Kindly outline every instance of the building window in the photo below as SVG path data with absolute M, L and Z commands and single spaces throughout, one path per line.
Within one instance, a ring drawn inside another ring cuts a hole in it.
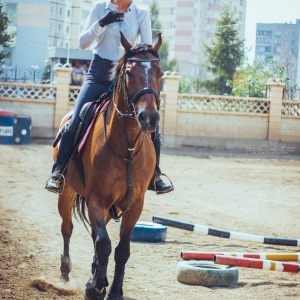
M 281 36 L 281 32 L 279 31 L 275 31 L 274 35 L 275 33 L 275 36 Z
M 257 60 L 262 61 L 266 60 L 265 59 L 265 55 L 256 55 Z
M 59 10 L 59 15 L 62 15 L 62 6 Z
M 62 27 L 60 23 L 58 26 L 58 32 L 61 32 L 61 29 Z
M 268 52 L 270 53 L 271 51 L 271 47 L 270 46 L 266 46 L 265 48 L 264 46 L 265 50 L 263 51 Z
M 268 30 L 257 30 L 257 35 L 266 36 L 272 36 L 272 31 Z
M 67 26 L 66 29 L 66 33 L 69 33 L 69 26 Z
M 6 5 L 6 12 L 10 17 L 11 21 L 10 25 L 16 25 L 17 8 L 17 5 L 12 3 Z
M 244 5 L 244 0 L 240 0 L 240 5 Z
M 171 8 L 171 15 L 176 15 L 177 13 L 177 9 L 175 8 Z
M 69 9 L 67 12 L 67 17 L 70 17 L 71 13 Z

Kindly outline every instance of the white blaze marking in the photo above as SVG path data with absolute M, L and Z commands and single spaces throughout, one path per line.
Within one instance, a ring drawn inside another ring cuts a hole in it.
M 142 62 L 141 64 L 145 67 L 145 71 L 147 86 L 149 85 L 149 78 L 148 73 L 151 67 L 151 62 Z

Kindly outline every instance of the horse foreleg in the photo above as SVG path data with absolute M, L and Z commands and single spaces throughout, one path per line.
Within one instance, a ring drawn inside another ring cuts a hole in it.
M 123 300 L 123 290 L 122 290 L 125 271 L 125 266 L 130 256 L 130 243 L 131 235 L 135 225 L 139 218 L 143 209 L 144 199 L 138 199 L 132 206 L 129 211 L 125 213 L 122 219 L 120 234 L 120 240 L 115 250 L 115 270 L 113 282 L 108 296 L 107 300 Z
M 105 220 L 108 212 L 98 205 L 99 199 L 91 200 L 90 199 L 88 207 L 89 213 L 89 217 L 91 224 L 92 228 L 95 251 L 95 255 L 92 267 L 93 278 L 87 283 L 86 288 L 86 299 L 93 300 L 97 300 L 104 299 L 106 292 L 106 287 L 108 286 L 107 273 L 107 268 L 109 256 L 111 252 L 111 242 L 108 235 L 105 224 Z
M 70 187 L 66 186 L 64 190 L 63 194 L 58 197 L 58 207 L 59 213 L 62 219 L 61 232 L 63 237 L 64 243 L 63 255 L 61 255 L 61 266 L 60 268 L 63 280 L 69 281 L 69 274 L 71 270 L 71 260 L 69 254 L 69 246 L 73 228 L 72 217 L 72 210 L 75 197 L 75 193 Z

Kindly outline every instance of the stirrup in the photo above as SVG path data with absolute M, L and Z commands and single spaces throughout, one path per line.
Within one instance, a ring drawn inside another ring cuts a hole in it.
M 158 190 L 157 192 L 156 182 L 157 182 L 162 179 L 159 177 L 164 176 L 168 179 L 168 182 L 169 180 L 171 186 L 171 190 L 167 192 L 170 192 L 174 190 L 174 187 L 172 182 L 170 178 L 165 174 L 160 172 L 159 174 L 158 172 L 154 179 L 153 186 L 154 184 L 154 191 L 155 191 L 157 195 L 161 194 Z
M 61 195 L 63 193 L 65 186 L 65 177 L 62 173 L 58 172 L 53 172 L 50 176 L 46 183 L 45 188 L 46 189 L 51 192 Z M 50 184 L 51 182 L 52 184 L 52 185 Z

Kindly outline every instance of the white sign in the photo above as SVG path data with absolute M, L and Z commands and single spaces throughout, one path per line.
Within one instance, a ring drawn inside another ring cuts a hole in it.
M 12 136 L 13 134 L 13 127 L 11 126 L 12 127 L 6 126 L 0 126 L 0 136 Z

